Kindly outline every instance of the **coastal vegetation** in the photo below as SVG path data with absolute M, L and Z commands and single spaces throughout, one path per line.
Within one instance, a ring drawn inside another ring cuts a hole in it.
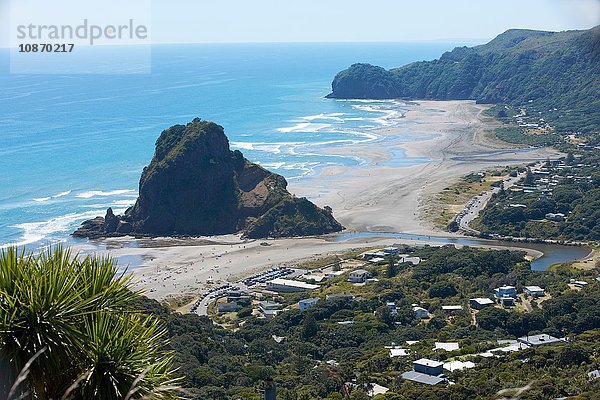
M 0 398 L 12 400 L 25 398 L 40 399 L 135 399 L 142 398 L 165 399 L 178 398 L 177 380 L 164 326 L 156 317 L 143 313 L 137 305 L 141 296 L 131 290 L 131 278 L 118 273 L 116 265 L 110 258 L 92 257 L 77 257 L 61 247 L 36 255 L 12 247 L 1 251 L 0 259 Z
M 416 62 L 397 68 L 389 70 L 367 64 L 355 64 L 337 74 L 332 84 L 333 92 L 328 96 L 336 98 L 387 99 L 398 98 L 443 100 L 475 100 L 480 103 L 495 104 L 507 104 L 515 108 L 526 107 L 530 114 L 540 115 L 559 132 L 597 132 L 600 128 L 600 104 L 597 77 L 600 73 L 600 26 L 584 31 L 549 32 L 517 29 L 508 30 L 486 44 L 473 47 L 459 47 L 445 53 L 437 60 Z M 500 134 L 507 138 L 515 138 L 516 131 L 504 131 Z
M 524 178 L 525 189 L 515 190 L 502 190 L 492 196 L 488 205 L 474 222 L 473 227 L 489 235 L 493 234 L 507 236 L 575 241 L 600 241 L 600 153 L 596 150 L 579 149 L 571 147 L 566 148 L 568 156 L 557 162 L 547 162 L 538 176 L 530 175 Z
M 277 385 L 277 398 L 287 400 L 348 399 L 367 399 L 369 388 L 376 384 L 389 388 L 388 393 L 376 395 L 373 399 L 495 399 L 497 391 L 531 385 L 520 397 L 533 400 L 575 395 L 582 399 L 591 398 L 600 387 L 600 380 L 589 380 L 587 373 L 598 367 L 600 361 L 597 344 L 600 339 L 600 284 L 594 279 L 597 271 L 578 271 L 565 266 L 546 272 L 532 271 L 521 252 L 426 246 L 404 250 L 422 261 L 416 265 L 391 258 L 398 266 L 390 275 L 389 260 L 366 266 L 374 280 L 363 284 L 347 282 L 347 273 L 325 281 L 311 296 L 321 300 L 307 311 L 301 311 L 294 305 L 308 295 L 300 293 L 277 294 L 276 299 L 287 309 L 271 319 L 259 319 L 245 308 L 236 312 L 235 324 L 224 329 L 206 317 L 174 313 L 154 300 L 144 300 L 143 307 L 166 323 L 176 364 L 184 378 L 183 385 L 193 399 L 259 399 L 263 381 L 273 379 Z M 475 368 L 447 372 L 454 385 L 425 386 L 402 379 L 400 375 L 411 368 L 412 361 L 424 357 L 442 361 L 473 360 Z M 492 289 L 504 284 L 514 284 L 520 292 L 525 285 L 541 285 L 548 295 L 536 300 L 519 295 L 516 307 L 505 308 L 498 305 L 479 311 L 469 309 L 469 299 L 475 297 L 491 297 Z M 497 357 L 485 358 L 479 354 L 499 345 L 495 341 L 543 332 L 558 337 L 569 336 L 569 343 L 531 348 Z M 459 350 L 433 350 L 435 342 L 459 342 Z M 430 318 L 418 319 L 412 309 L 415 303 L 431 311 Z M 404 357 L 390 357 L 390 346 L 406 347 L 408 355 Z M 569 284 L 571 279 L 585 280 L 590 283 L 581 290 Z M 443 305 L 461 305 L 461 310 L 449 312 L 442 309 Z M 343 294 L 355 296 L 332 299 L 326 295 Z

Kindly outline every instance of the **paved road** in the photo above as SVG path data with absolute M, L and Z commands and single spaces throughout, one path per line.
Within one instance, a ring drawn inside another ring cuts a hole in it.
M 486 206 L 492 195 L 500 191 L 500 187 L 494 187 L 480 195 L 476 196 L 472 199 L 469 202 L 463 211 L 459 215 L 457 220 L 460 230 L 478 235 L 480 232 L 470 227 L 469 223 L 479 216 L 482 209 Z M 508 189 L 516 184 L 520 180 L 525 177 L 526 172 L 518 173 L 516 177 L 511 177 L 504 181 L 504 188 Z

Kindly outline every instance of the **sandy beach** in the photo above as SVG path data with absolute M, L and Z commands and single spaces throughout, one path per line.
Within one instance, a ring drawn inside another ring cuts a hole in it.
M 328 154 L 353 154 L 369 161 L 357 167 L 326 167 L 317 175 L 300 180 L 289 187 L 291 192 L 308 198 L 321 206 L 331 206 L 337 219 L 350 231 L 399 232 L 439 236 L 452 234 L 436 231 L 427 215 L 436 209 L 431 200 L 436 193 L 466 174 L 499 165 L 519 164 L 556 157 L 560 154 L 551 149 L 512 149 L 490 137 L 490 130 L 496 122 L 481 113 L 488 107 L 468 101 L 424 101 L 407 105 L 398 105 L 409 110 L 405 115 L 406 123 L 400 126 L 379 131 L 380 138 L 375 141 L 341 148 L 322 149 Z M 276 265 L 296 263 L 300 261 L 361 247 L 382 246 L 403 241 L 391 238 L 359 238 L 340 242 L 333 237 L 245 241 L 234 235 L 223 236 L 192 239 L 143 239 L 119 238 L 77 246 L 79 250 L 86 252 L 100 250 L 120 259 L 122 264 L 130 263 L 139 267 L 132 269 L 137 288 L 145 290 L 148 296 L 161 299 L 171 295 L 196 295 L 205 285 L 207 279 L 233 281 L 260 269 Z M 410 158 L 398 157 L 403 152 Z

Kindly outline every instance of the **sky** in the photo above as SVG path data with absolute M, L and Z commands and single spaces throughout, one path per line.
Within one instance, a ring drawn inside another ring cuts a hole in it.
M 524 28 L 557 31 L 575 29 L 585 29 L 600 24 L 600 0 L 411 0 L 253 0 L 147 0 L 151 5 L 151 34 L 153 43 L 272 42 L 395 42 L 418 41 L 454 41 L 459 40 L 480 42 L 485 41 L 510 28 Z M 11 1 L 17 2 L 22 0 L 0 0 L 0 47 L 8 46 L 10 35 L 15 35 L 8 28 Z M 119 15 L 120 10 L 111 9 L 106 11 Z M 64 14 L 70 12 L 64 8 L 57 11 Z M 50 4 L 47 0 L 38 0 Z

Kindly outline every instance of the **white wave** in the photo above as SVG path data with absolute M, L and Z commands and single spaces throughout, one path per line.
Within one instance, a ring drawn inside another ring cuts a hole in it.
M 277 128 L 278 132 L 286 133 L 297 132 L 317 132 L 323 129 L 327 128 L 331 126 L 331 124 L 320 123 L 322 124 L 307 122 L 302 122 L 290 127 Z
M 82 193 L 76 195 L 77 198 L 82 198 L 87 199 L 95 197 L 104 197 L 130 193 L 134 192 L 134 190 L 128 189 L 121 189 L 119 190 L 105 191 L 97 190 L 89 191 Z
M 244 150 L 248 150 L 261 151 L 277 154 L 285 153 L 292 154 L 293 148 L 304 144 L 306 143 L 300 142 L 277 142 L 273 143 L 263 142 L 231 142 L 232 147 Z
M 23 232 L 18 242 L 2 245 L 0 248 L 5 248 L 9 246 L 22 246 L 47 239 L 55 234 L 69 232 L 80 222 L 92 218 L 99 216 L 98 210 L 89 210 L 89 211 L 78 213 L 72 213 L 52 218 L 46 221 L 30 222 L 13 225 L 10 227 L 21 229 Z M 114 209 L 115 214 L 122 214 L 126 209 Z
M 331 120 L 336 121 L 343 122 L 344 120 L 341 116 L 345 115 L 345 113 L 331 113 L 327 114 L 325 113 L 321 113 L 321 114 L 306 116 L 299 118 L 306 121 L 323 120 Z
M 39 198 L 34 198 L 33 200 L 37 202 L 43 202 L 58 198 L 63 197 L 68 195 L 73 191 L 69 190 L 67 191 L 61 192 L 57 194 L 51 196 Z

